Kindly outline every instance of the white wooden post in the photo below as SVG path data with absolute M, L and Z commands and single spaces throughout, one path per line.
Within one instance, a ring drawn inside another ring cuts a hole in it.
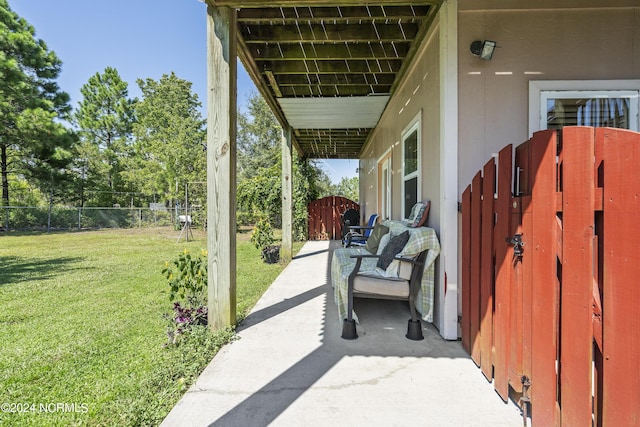
M 207 6 L 207 67 L 208 71 L 207 160 L 207 193 L 208 279 L 208 319 L 210 327 L 215 330 L 224 328 L 236 323 L 236 150 L 236 13 L 234 8 Z
M 292 259 L 292 219 L 293 215 L 292 211 L 293 207 L 292 202 L 292 137 L 291 128 L 282 129 L 282 235 L 281 258 L 286 262 Z

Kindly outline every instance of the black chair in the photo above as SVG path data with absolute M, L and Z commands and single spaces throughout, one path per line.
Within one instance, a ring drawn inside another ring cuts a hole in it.
M 345 237 L 350 230 L 349 227 L 351 226 L 355 226 L 360 224 L 360 218 L 359 211 L 355 209 L 351 208 L 345 211 L 342 215 L 342 237 L 343 242 Z

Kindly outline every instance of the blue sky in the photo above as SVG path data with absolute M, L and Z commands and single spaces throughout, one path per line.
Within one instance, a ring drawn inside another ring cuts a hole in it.
M 178 77 L 193 83 L 192 89 L 206 108 L 206 5 L 198 0 L 112 0 L 104 1 L 82 0 L 8 0 L 10 8 L 30 23 L 36 29 L 36 37 L 45 41 L 49 49 L 54 51 L 64 64 L 58 82 L 61 88 L 71 96 L 71 104 L 75 108 L 81 99 L 80 89 L 91 76 L 109 66 L 117 69 L 123 79 L 129 83 L 129 94 L 133 97 L 141 97 L 135 79 L 158 78 L 173 71 Z M 334 182 L 338 182 L 342 176 L 356 176 L 357 160 L 327 160 L 322 166 Z M 238 101 L 241 108 L 249 95 L 257 89 L 239 64 L 238 87 Z

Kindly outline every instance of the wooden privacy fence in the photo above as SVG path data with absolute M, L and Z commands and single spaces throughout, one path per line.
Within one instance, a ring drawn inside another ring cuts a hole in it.
M 341 216 L 346 210 L 351 208 L 359 210 L 359 205 L 355 202 L 344 197 L 338 196 L 329 196 L 314 201 L 308 204 L 308 220 L 309 240 L 328 240 L 341 239 L 342 235 L 342 220 Z
M 510 388 L 522 394 L 523 416 L 530 408 L 533 426 L 640 426 L 640 219 L 640 133 L 608 128 L 568 127 L 559 132 L 549 131 L 538 132 L 528 141 L 515 148 L 515 165 L 512 169 L 512 146 L 508 145 L 499 152 L 497 164 L 493 158 L 475 176 L 462 195 L 462 344 L 488 380 L 493 380 L 495 390 L 506 402 Z

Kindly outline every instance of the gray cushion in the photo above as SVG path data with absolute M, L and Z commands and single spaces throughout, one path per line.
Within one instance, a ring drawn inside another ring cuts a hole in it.
M 370 253 L 375 254 L 377 251 L 380 241 L 383 236 L 389 232 L 389 228 L 381 224 L 376 224 L 369 237 L 365 245 L 365 249 Z
M 397 254 L 401 252 L 401 251 L 409 240 L 409 231 L 404 231 L 404 232 L 392 238 L 391 239 L 382 252 L 376 266 L 385 270 L 387 269 Z
M 364 293 L 404 298 L 408 298 L 410 293 L 409 283 L 407 280 L 391 279 L 389 278 L 376 276 L 372 274 L 363 274 L 355 277 L 354 280 L 354 291 Z

